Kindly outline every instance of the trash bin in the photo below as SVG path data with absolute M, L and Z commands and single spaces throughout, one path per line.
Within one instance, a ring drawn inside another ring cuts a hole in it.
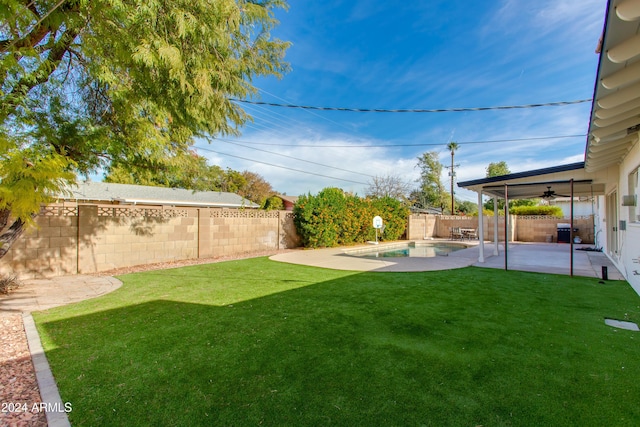
M 570 243 L 571 229 L 571 225 L 568 223 L 558 223 L 557 226 L 557 243 Z

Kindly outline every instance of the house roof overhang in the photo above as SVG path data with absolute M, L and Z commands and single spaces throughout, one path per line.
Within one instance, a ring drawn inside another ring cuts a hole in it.
M 457 183 L 459 187 L 494 197 L 503 198 L 507 195 L 509 199 L 539 198 L 548 190 L 554 191 L 556 196 L 570 196 L 572 192 L 575 197 L 592 196 L 604 194 L 606 184 L 599 182 L 585 170 L 584 162 L 570 164 L 487 178 Z
M 603 33 L 599 48 L 600 54 L 597 77 L 595 85 L 588 136 L 585 153 L 585 168 L 589 173 L 621 163 L 633 145 L 638 142 L 640 127 L 640 0 L 609 0 Z

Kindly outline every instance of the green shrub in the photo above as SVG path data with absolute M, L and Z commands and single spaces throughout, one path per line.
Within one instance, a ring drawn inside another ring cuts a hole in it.
M 310 194 L 300 197 L 294 207 L 294 223 L 305 247 L 330 247 L 364 242 L 375 239 L 375 230 L 372 226 L 372 218 L 377 215 L 381 217 L 385 225 L 385 229 L 379 238 L 385 240 L 398 240 L 405 231 L 409 210 L 398 201 L 391 198 L 361 198 L 355 195 L 345 194 L 341 189 L 333 188 L 326 188 L 315 196 Z
M 261 209 L 269 211 L 274 210 L 282 210 L 284 209 L 284 205 L 283 201 L 280 197 L 276 196 L 271 196 L 264 201 L 261 207 Z
M 564 216 L 562 209 L 560 207 L 556 206 L 538 205 L 540 206 L 519 206 L 510 208 L 509 213 L 513 215 L 523 216 L 528 215 L 535 216 L 533 215 L 550 216 L 561 218 Z

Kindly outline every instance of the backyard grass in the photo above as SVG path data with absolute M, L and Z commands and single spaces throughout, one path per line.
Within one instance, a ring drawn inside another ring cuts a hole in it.
M 354 426 L 543 426 L 634 426 L 640 424 L 640 346 L 640 333 L 605 326 L 605 317 L 640 322 L 640 299 L 625 281 L 600 283 L 595 279 L 475 268 L 423 273 L 356 273 L 285 264 L 258 258 L 121 276 L 123 288 L 102 298 L 33 314 L 63 400 L 74 405 L 69 419 L 74 426 L 106 425 L 139 426 L 256 425 L 279 426 L 331 425 Z

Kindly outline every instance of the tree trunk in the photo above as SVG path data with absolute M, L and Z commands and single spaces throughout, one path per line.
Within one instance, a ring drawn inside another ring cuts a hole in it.
M 8 229 L 3 231 L 0 235 L 0 259 L 5 256 L 14 243 L 23 233 L 25 229 L 25 223 L 20 219 L 16 219 L 13 223 Z

